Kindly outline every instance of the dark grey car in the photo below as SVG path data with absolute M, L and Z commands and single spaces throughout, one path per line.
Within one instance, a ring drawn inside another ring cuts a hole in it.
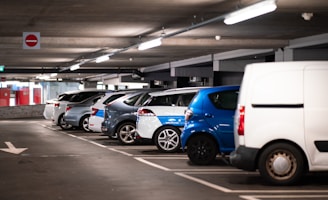
M 110 104 L 105 107 L 105 111 L 104 120 L 101 128 L 103 133 L 107 135 L 111 138 L 116 137 L 116 134 L 118 140 L 123 144 L 134 144 L 136 135 L 136 122 L 137 118 L 136 113 L 139 107 L 142 106 L 145 101 L 150 97 L 149 94 L 151 92 L 157 91 L 160 89 L 147 89 L 134 92 L 129 94 L 116 100 Z

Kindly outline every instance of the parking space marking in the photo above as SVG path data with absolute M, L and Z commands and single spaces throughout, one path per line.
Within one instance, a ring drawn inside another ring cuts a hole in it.
M 189 173 L 187 172 L 182 173 L 178 172 L 175 172 L 176 175 L 183 177 L 187 179 L 201 184 L 220 191 L 222 192 L 229 193 L 281 193 L 304 193 L 302 194 L 309 193 L 328 193 L 328 191 L 326 190 L 234 190 L 215 184 L 209 182 L 192 176 L 186 175 Z
M 316 198 L 323 199 L 327 199 L 328 197 L 328 195 L 240 195 L 239 197 L 246 200 L 252 200 L 269 199 L 303 199 L 309 198 L 313 199 Z
M 134 159 L 138 160 L 138 161 L 153 167 L 166 171 L 170 171 L 170 169 L 160 165 L 154 163 L 146 160 L 140 157 L 134 157 Z
M 327 190 L 235 190 L 224 187 L 192 176 L 190 175 L 203 174 L 244 174 L 257 173 L 255 172 L 245 172 L 241 170 L 237 169 L 221 169 L 223 168 L 217 169 L 171 169 L 147 160 L 148 159 L 155 159 L 159 160 L 170 159 L 189 159 L 184 155 L 156 155 L 156 157 L 153 155 L 134 155 L 120 150 L 139 149 L 143 149 L 145 146 L 135 147 L 118 147 L 112 148 L 98 143 L 87 138 L 82 137 L 67 133 L 63 131 L 58 131 L 67 135 L 87 142 L 106 149 L 112 151 L 120 153 L 124 155 L 132 157 L 140 162 L 159 169 L 166 171 L 172 171 L 176 175 L 206 186 L 225 193 L 246 193 L 250 194 L 255 193 L 268 193 L 273 195 L 241 195 L 238 197 L 248 200 L 258 200 L 272 198 L 287 198 L 291 199 L 293 198 L 297 199 L 308 198 L 328 198 Z M 292 194 L 292 193 L 305 194 L 303 195 L 287 195 L 289 193 Z M 312 193 L 312 195 L 305 195 L 308 193 Z M 319 195 L 313 195 L 314 193 Z M 274 195 L 276 194 L 281 194 L 279 195 Z M 280 195 L 282 194 L 287 194 L 285 195 Z

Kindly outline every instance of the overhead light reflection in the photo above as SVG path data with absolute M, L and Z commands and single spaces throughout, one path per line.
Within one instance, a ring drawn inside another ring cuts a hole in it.
M 142 43 L 138 46 L 138 50 L 144 50 L 156 47 L 161 45 L 162 43 L 162 38 L 159 38 L 152 40 Z
M 224 20 L 224 23 L 228 25 L 234 24 L 239 22 L 243 21 L 262 15 L 272 12 L 277 9 L 276 0 L 265 0 L 260 2 L 244 8 L 231 13 L 226 16 Z

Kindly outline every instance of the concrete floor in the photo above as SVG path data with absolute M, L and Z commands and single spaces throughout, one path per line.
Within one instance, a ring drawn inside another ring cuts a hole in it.
M 95 133 L 85 133 L 80 130 L 62 131 L 56 127 L 51 126 L 50 122 L 42 119 L 33 119 L 31 120 L 6 120 L 0 121 L 0 150 L 8 149 L 8 144 L 12 144 L 15 148 L 28 148 L 21 153 L 16 155 L 8 152 L 0 151 L 0 200 L 7 200 L 131 200 L 172 200 L 191 199 L 212 200 L 252 199 L 286 199 L 301 199 L 298 191 L 302 191 L 302 199 L 328 199 L 328 194 L 326 190 L 328 183 L 326 174 L 318 176 L 312 175 L 311 179 L 305 180 L 301 186 L 281 187 L 268 186 L 257 173 L 242 172 L 227 165 L 219 160 L 215 165 L 205 167 L 191 166 L 184 152 L 173 154 L 161 154 L 151 145 L 120 146 L 117 142 Z M 263 197 L 255 197 L 261 193 Z

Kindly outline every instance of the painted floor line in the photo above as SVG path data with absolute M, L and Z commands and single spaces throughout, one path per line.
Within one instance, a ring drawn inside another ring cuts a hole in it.
M 192 176 L 190 176 L 185 173 L 175 172 L 176 175 L 180 176 L 193 181 L 199 183 L 217 190 L 220 190 L 221 192 L 230 193 L 280 193 L 278 194 L 285 193 L 303 193 L 301 194 L 310 193 L 328 193 L 328 191 L 326 190 L 283 190 L 234 190 L 215 184 L 209 182 Z
M 328 197 L 328 195 L 240 195 L 239 197 L 246 200 L 253 200 L 270 199 L 306 199 L 310 198 L 312 199 L 316 198 L 321 199 L 327 199 Z
M 156 168 L 166 171 L 171 171 L 170 169 L 154 163 L 152 162 L 150 162 L 142 158 L 138 157 L 135 157 L 133 158 L 143 163 Z
M 214 189 L 217 190 L 218 190 L 225 193 L 230 193 L 233 191 L 229 189 L 218 185 L 216 184 L 211 183 L 201 179 L 190 176 L 184 173 L 175 172 L 174 174 L 175 174 L 179 176 L 187 179 L 198 183 Z

